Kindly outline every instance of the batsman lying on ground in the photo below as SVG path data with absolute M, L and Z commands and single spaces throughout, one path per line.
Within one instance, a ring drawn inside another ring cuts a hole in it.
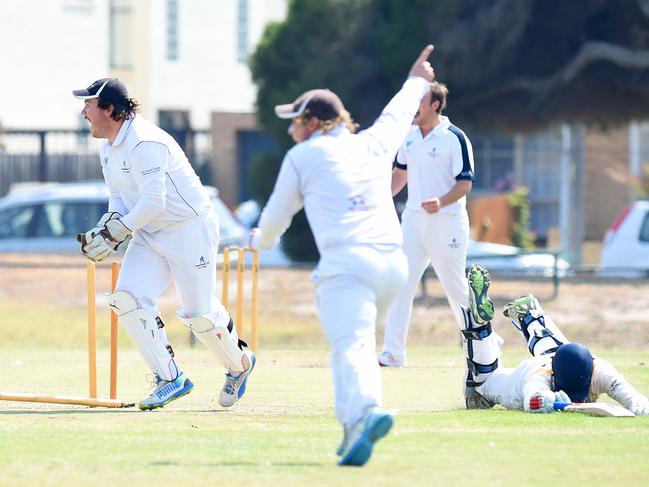
M 636 415 L 649 415 L 649 399 L 639 392 L 608 361 L 593 355 L 584 345 L 569 342 L 549 316 L 545 314 L 537 299 L 529 293 L 504 305 L 504 313 L 523 336 L 532 357 L 523 361 L 515 368 L 499 367 L 500 347 L 504 341 L 492 330 L 493 304 L 487 293 L 491 280 L 488 270 L 479 265 L 472 265 L 468 274 L 470 293 L 470 308 L 463 308 L 466 327 L 463 331 L 467 361 L 467 381 L 465 389 L 466 408 L 471 409 L 487 409 L 499 404 L 508 409 L 522 409 L 527 412 L 555 413 L 555 403 L 570 403 L 595 402 L 600 395 L 605 393 Z

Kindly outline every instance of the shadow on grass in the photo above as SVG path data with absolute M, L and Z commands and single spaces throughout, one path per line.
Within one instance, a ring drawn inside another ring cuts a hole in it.
M 191 464 L 191 467 L 211 467 L 248 467 L 253 466 L 262 467 L 320 467 L 327 464 L 312 462 L 270 462 L 262 461 L 258 462 L 248 461 L 226 461 L 222 462 L 213 462 L 202 464 Z M 167 467 L 188 466 L 183 463 L 170 461 L 157 461 L 155 462 L 151 462 L 147 465 L 154 467 Z
M 163 411 L 142 411 L 136 408 L 119 408 L 115 409 L 99 408 L 90 408 L 88 409 L 57 409 L 21 410 L 17 409 L 9 410 L 0 410 L 0 415 L 56 415 L 79 414 L 139 414 L 161 414 Z M 173 413 L 227 413 L 228 411 L 224 409 L 209 409 L 197 410 L 194 409 L 190 410 L 174 410 Z

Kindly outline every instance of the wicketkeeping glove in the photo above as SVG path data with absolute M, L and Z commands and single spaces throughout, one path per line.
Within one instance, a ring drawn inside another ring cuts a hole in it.
M 120 218 L 122 216 L 118 213 L 113 213 L 105 222 L 100 232 L 105 238 L 114 242 L 117 244 L 115 248 L 125 241 L 133 232 L 123 224 Z
M 77 239 L 82 245 L 81 252 L 89 259 L 95 262 L 98 262 L 115 252 L 115 248 L 110 245 L 97 229 L 93 229 L 83 234 L 77 234 Z
M 118 240 L 112 237 L 110 231 L 105 226 L 111 222 L 119 222 L 120 225 L 116 225 L 115 233 L 121 237 L 123 232 L 120 232 L 120 226 L 126 228 L 120 221 L 121 214 L 117 212 L 109 212 L 104 213 L 94 228 L 85 233 L 77 235 L 77 239 L 82 245 L 81 252 L 94 262 L 98 262 L 115 252 L 117 248 L 130 234 L 130 229 L 124 239 Z

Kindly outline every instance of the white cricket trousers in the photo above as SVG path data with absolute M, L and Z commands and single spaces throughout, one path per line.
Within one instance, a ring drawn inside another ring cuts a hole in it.
M 210 212 L 187 221 L 174 224 L 154 233 L 148 233 L 141 230 L 136 232 L 125 254 L 116 289 L 128 291 L 136 298 L 140 307 L 151 311 L 157 315 L 158 298 L 173 281 L 185 315 L 192 316 L 210 314 L 215 324 L 227 326 L 230 318 L 228 313 L 216 295 L 216 264 L 219 235 L 218 218 Z
M 464 328 L 463 318 L 460 306 L 467 306 L 469 297 L 468 283 L 465 276 L 466 260 L 470 227 L 466 211 L 455 214 L 445 213 L 429 214 L 422 210 L 406 209 L 402 216 L 402 229 L 404 237 L 403 249 L 408 261 L 408 279 L 389 311 L 385 326 L 383 351 L 389 352 L 396 358 L 406 358 L 407 352 L 406 344 L 409 324 L 411 319 L 413 303 L 418 285 L 427 266 L 431 264 L 442 285 L 459 327 Z
M 382 405 L 382 384 L 380 371 L 376 356 L 376 324 L 386 312 L 406 280 L 407 266 L 405 255 L 400 249 L 379 250 L 369 246 L 359 246 L 351 248 L 329 250 L 323 255 L 317 268 L 312 275 L 316 289 L 317 308 L 322 327 L 332 349 L 331 362 L 335 396 L 335 410 L 337 419 L 344 425 L 351 425 L 364 416 L 368 408 Z

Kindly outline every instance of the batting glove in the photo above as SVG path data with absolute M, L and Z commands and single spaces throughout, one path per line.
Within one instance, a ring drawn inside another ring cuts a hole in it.
M 534 393 L 525 404 L 524 408 L 526 412 L 541 413 L 551 413 L 555 412 L 554 405 L 555 402 L 571 403 L 572 402 L 567 394 L 563 391 L 554 392 L 549 390 Z
M 629 410 L 637 416 L 645 415 L 649 415 L 649 399 L 644 396 L 640 396 L 642 397 L 635 398 L 630 405 Z

